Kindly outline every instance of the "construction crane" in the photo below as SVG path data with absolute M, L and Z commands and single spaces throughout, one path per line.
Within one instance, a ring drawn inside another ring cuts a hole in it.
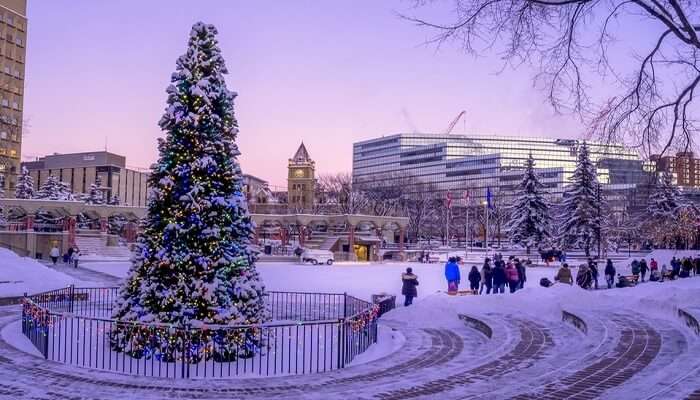
M 444 133 L 446 135 L 451 133 L 456 125 L 462 117 L 466 114 L 466 110 L 462 110 L 452 121 L 448 126 Z

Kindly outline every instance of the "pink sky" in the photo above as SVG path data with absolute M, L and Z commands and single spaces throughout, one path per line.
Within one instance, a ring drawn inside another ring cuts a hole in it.
M 201 20 L 218 26 L 220 44 L 230 72 L 227 81 L 229 88 L 238 92 L 236 112 L 241 131 L 238 141 L 243 169 L 276 185 L 286 185 L 286 163 L 303 139 L 321 174 L 352 170 L 352 142 L 412 130 L 401 109 L 405 109 L 419 131 L 443 131 L 462 108 L 467 111 L 466 124 L 459 123 L 454 132 L 486 133 L 559 137 L 575 137 L 581 134 L 581 125 L 569 117 L 555 117 L 541 94 L 532 89 L 531 76 L 535 72 L 528 68 L 496 74 L 500 65 L 496 56 L 473 59 L 451 45 L 440 50 L 422 45 L 428 33 L 396 17 L 395 11 L 405 11 L 411 3 L 396 1 L 319 2 L 315 1 L 198 1 L 195 8 L 190 1 L 148 1 L 30 0 L 25 112 L 28 125 L 23 144 L 24 160 L 55 152 L 101 151 L 107 142 L 108 150 L 125 155 L 130 166 L 147 167 L 156 159 L 156 138 L 163 135 L 157 125 L 165 104 L 165 92 L 176 58 L 184 52 L 191 23 Z

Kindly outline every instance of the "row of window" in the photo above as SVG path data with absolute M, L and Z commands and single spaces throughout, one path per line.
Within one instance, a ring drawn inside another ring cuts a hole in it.
M 17 79 L 23 79 L 22 72 L 17 68 L 9 65 L 5 65 L 2 70 L 5 74 L 13 77 Z
M 10 12 L 6 12 L 4 13 L 0 13 L 0 21 L 21 31 L 25 31 L 25 24 L 22 18 L 15 15 Z
M 18 154 L 17 150 L 13 149 L 9 149 L 0 146 L 0 156 L 8 156 L 14 158 L 18 158 Z
M 18 111 L 21 111 L 20 105 L 19 105 L 18 101 L 14 100 L 10 101 L 10 100 L 6 98 L 2 98 L 0 101 L 0 104 L 2 107 L 11 108 Z
M 0 139 L 5 140 L 11 140 L 16 142 L 19 141 L 20 137 L 17 133 L 9 133 L 6 131 L 0 131 Z

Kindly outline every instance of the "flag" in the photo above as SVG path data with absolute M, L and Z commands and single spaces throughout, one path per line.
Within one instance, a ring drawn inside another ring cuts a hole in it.
M 493 197 L 489 187 L 487 187 L 486 198 L 487 202 L 487 206 L 489 209 L 493 209 Z
M 451 208 L 452 199 L 451 197 L 451 193 L 448 191 L 446 196 L 447 208 Z

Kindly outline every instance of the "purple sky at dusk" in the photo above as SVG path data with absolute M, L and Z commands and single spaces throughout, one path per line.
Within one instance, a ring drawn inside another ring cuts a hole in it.
M 351 170 L 353 141 L 413 130 L 401 111 L 405 109 L 419 131 L 443 131 L 461 109 L 467 110 L 466 124 L 460 123 L 454 132 L 486 133 L 559 137 L 578 137 L 583 129 L 572 117 L 554 117 L 542 94 L 532 88 L 533 70 L 527 67 L 495 75 L 500 66 L 497 55 L 475 59 L 461 52 L 457 45 L 449 45 L 436 52 L 434 47 L 422 45 L 429 33 L 397 18 L 394 11 L 406 11 L 411 3 L 396 1 L 319 2 L 315 1 L 196 1 L 151 1 L 29 0 L 29 25 L 25 109 L 28 126 L 22 150 L 24 160 L 55 152 L 91 151 L 104 149 L 106 137 L 109 150 L 127 156 L 127 164 L 145 168 L 156 159 L 156 138 L 162 135 L 157 125 L 165 105 L 165 91 L 177 57 L 184 52 L 191 24 L 200 20 L 217 25 L 220 44 L 230 72 L 227 78 L 229 88 L 239 93 L 235 109 L 241 131 L 238 141 L 244 171 L 268 180 L 274 185 L 286 184 L 286 163 L 303 139 L 317 166 L 317 174 Z

